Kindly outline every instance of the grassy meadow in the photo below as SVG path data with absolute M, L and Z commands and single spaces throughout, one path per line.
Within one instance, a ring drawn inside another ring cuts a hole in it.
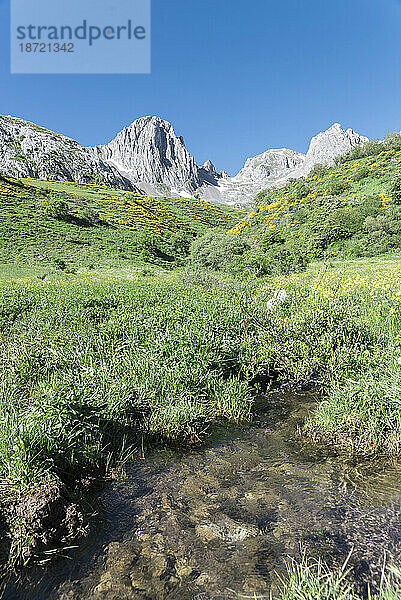
M 218 419 L 238 421 L 250 418 L 256 380 L 291 380 L 307 383 L 312 380 L 324 386 L 327 397 L 305 428 L 315 439 L 326 438 L 355 452 L 371 453 L 383 451 L 398 453 L 401 448 L 401 405 L 398 398 L 401 381 L 401 279 L 397 278 L 401 257 L 312 264 L 305 272 L 245 282 L 225 274 L 209 273 L 208 278 L 184 269 L 173 272 L 159 271 L 143 274 L 140 270 L 74 274 L 58 273 L 44 280 L 36 273 L 3 269 L 0 285 L 1 347 L 3 424 L 0 441 L 0 474 L 14 488 L 28 488 L 43 479 L 56 479 L 87 466 L 102 469 L 131 430 L 139 436 L 195 441 Z M 286 290 L 288 299 L 269 311 L 268 302 L 278 289 Z
M 352 156 L 331 169 L 315 170 L 308 178 L 260 195 L 255 210 L 246 217 L 240 211 L 194 199 L 152 198 L 91 185 L 2 178 L 0 182 L 0 234 L 0 327 L 1 397 L 0 458 L 1 503 L 6 515 L 8 539 L 17 527 L 6 508 L 46 486 L 62 488 L 66 496 L 86 476 L 105 476 L 147 442 L 198 443 L 216 421 L 250 421 L 255 396 L 277 382 L 319 385 L 324 399 L 302 429 L 305 439 L 327 443 L 352 455 L 401 454 L 401 294 L 400 211 L 397 181 L 401 150 L 385 147 L 378 153 L 356 159 Z M 344 594 L 299 592 L 282 598 L 353 598 Z M 29 536 L 8 549 L 15 558 L 29 542 Z M 270 303 L 279 290 L 285 291 L 282 302 Z M 290 579 L 300 585 L 298 572 L 293 570 Z M 313 571 L 314 585 L 320 585 L 321 576 Z
M 137 275 L 137 280 L 126 281 L 110 276 L 103 277 L 71 275 L 45 282 L 32 278 L 18 278 L 0 285 L 2 338 L 1 351 L 4 368 L 2 387 L 3 424 L 0 443 L 1 476 L 14 487 L 32 486 L 40 481 L 69 476 L 87 466 L 101 469 L 115 450 L 119 450 L 128 432 L 174 440 L 181 439 L 195 440 L 210 422 L 221 417 L 236 421 L 250 416 L 251 398 L 247 380 L 253 371 L 252 341 L 254 328 L 244 324 L 239 304 L 239 289 L 230 285 L 225 289 L 206 291 L 184 285 L 167 273 L 157 277 Z
M 36 180 L 20 180 L 2 177 L 0 181 L 0 259 L 1 263 L 29 264 L 33 266 L 62 264 L 69 269 L 85 266 L 94 268 L 107 265 L 118 266 L 137 264 L 170 267 L 187 252 L 191 241 L 211 227 L 230 227 L 244 214 L 235 209 L 206 202 L 182 198 L 155 198 L 94 185 Z

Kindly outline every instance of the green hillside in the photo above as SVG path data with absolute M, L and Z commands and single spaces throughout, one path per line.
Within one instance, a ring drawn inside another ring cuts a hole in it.
M 193 238 L 212 227 L 230 228 L 245 214 L 237 210 L 196 199 L 174 198 L 155 198 L 94 185 L 27 179 L 0 178 L 0 234 L 2 241 L 0 252 L 0 261 L 5 262 L 13 261 L 34 262 L 49 258 L 62 260 L 68 263 L 87 265 L 94 262 L 111 263 L 136 260 L 165 264 L 172 261 L 186 249 Z
M 342 158 L 332 170 L 319 167 L 306 179 L 289 183 L 285 188 L 259 194 L 257 208 L 249 215 L 195 199 L 153 198 L 92 185 L 4 178 L 0 180 L 0 331 L 0 361 L 2 365 L 0 395 L 0 539 L 7 540 L 0 555 L 0 572 L 46 559 L 84 533 L 79 518 L 69 527 L 68 515 L 88 505 L 86 481 L 124 475 L 124 461 L 146 456 L 145 449 L 154 443 L 199 443 L 213 423 L 244 422 L 252 417 L 255 400 L 285 381 L 286 386 L 313 385 L 319 388 L 322 400 L 300 429 L 305 441 L 323 443 L 355 456 L 401 455 L 401 290 L 399 240 L 401 189 L 401 148 L 393 147 L 401 135 L 381 145 L 374 144 Z M 384 254 L 373 258 L 344 259 L 345 254 Z M 332 254 L 342 255 L 339 260 L 313 260 Z M 151 262 L 162 268 L 136 268 Z
M 231 231 L 250 238 L 260 246 L 282 245 L 296 249 L 312 259 L 328 256 L 343 256 L 352 257 L 377 255 L 399 248 L 401 243 L 401 193 L 400 177 L 401 169 L 401 134 L 390 135 L 384 142 L 370 142 L 337 159 L 336 167 L 328 168 L 318 164 L 308 177 L 291 181 L 281 189 L 266 190 L 257 196 L 254 210 Z

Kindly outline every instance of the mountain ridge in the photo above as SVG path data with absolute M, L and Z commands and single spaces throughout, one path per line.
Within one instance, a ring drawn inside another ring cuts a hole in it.
M 104 161 L 96 160 L 92 153 L 73 139 L 46 129 L 28 121 L 10 116 L 0 116 L 0 173 L 17 177 L 34 177 L 40 179 L 53 179 L 79 181 L 86 183 L 102 182 L 112 187 L 134 191 L 135 187 L 115 169 Z
M 51 131 L 17 117 L 0 116 L 0 173 L 17 177 L 31 177 L 87 183 L 97 183 L 126 190 L 142 192 L 155 196 L 173 196 L 192 197 L 196 194 L 206 200 L 242 207 L 249 205 L 257 194 L 264 189 L 284 185 L 289 179 L 307 176 L 316 163 L 332 165 L 335 157 L 346 152 L 356 145 L 365 143 L 369 139 L 350 129 L 344 130 L 338 122 L 312 138 L 307 153 L 303 154 L 287 148 L 269 149 L 258 155 L 247 159 L 243 168 L 232 178 L 224 171 L 218 171 L 210 160 L 199 166 L 186 147 L 183 137 L 176 135 L 173 125 L 160 117 L 149 115 L 138 119 L 123 129 L 107 144 L 85 147 L 68 137 Z

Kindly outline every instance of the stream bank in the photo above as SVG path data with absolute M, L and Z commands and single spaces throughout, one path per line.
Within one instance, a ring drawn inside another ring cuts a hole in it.
M 277 573 L 283 574 L 288 556 L 300 557 L 300 546 L 312 557 L 320 556 L 332 566 L 340 565 L 353 547 L 351 574 L 361 595 L 366 593 L 367 585 L 378 579 L 385 552 L 389 563 L 401 555 L 401 465 L 395 461 L 348 458 L 302 440 L 296 432 L 316 402 L 315 394 L 272 393 L 258 402 L 256 420 L 250 425 L 215 428 L 213 435 L 200 448 L 179 450 L 165 449 L 155 451 L 129 468 L 126 480 L 112 483 L 102 494 L 96 526 L 78 549 L 68 551 L 68 558 L 60 559 L 39 577 L 37 570 L 20 583 L 9 581 L 3 592 L 3 600 L 179 600 L 218 600 L 268 595 L 277 583 Z

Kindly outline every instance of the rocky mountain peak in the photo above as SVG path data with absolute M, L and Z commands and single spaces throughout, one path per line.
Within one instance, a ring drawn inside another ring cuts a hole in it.
M 166 186 L 177 192 L 182 188 L 195 190 L 202 183 L 199 177 L 198 168 L 193 157 L 187 151 L 183 138 L 176 136 L 173 126 L 167 121 L 155 116 L 147 116 L 136 120 L 130 125 L 122 130 L 109 144 L 98 146 L 93 149 L 101 159 L 116 167 L 127 178 L 145 186 L 149 184 L 161 187 Z
M 233 178 L 237 181 L 267 182 L 268 180 L 283 176 L 287 170 L 292 170 L 303 163 L 305 156 L 293 150 L 283 148 L 281 149 L 270 149 L 259 155 L 247 159 L 244 168 Z
M 201 168 L 206 171 L 212 175 L 217 175 L 217 172 L 213 164 L 210 160 L 207 160 L 203 165 Z
M 369 139 L 360 135 L 351 129 L 344 130 L 340 123 L 334 123 L 331 127 L 312 138 L 308 151 L 306 155 L 286 148 L 278 149 L 270 149 L 261 154 L 247 159 L 243 168 L 235 177 L 221 177 L 214 189 L 209 188 L 204 191 L 208 199 L 220 201 L 238 206 L 247 206 L 261 190 L 274 186 L 284 186 L 290 178 L 299 178 L 308 175 L 314 166 L 318 163 L 329 165 L 333 164 L 336 156 L 346 153 L 354 146 L 365 142 Z
M 369 141 L 368 137 L 362 136 L 351 129 L 344 130 L 340 123 L 334 123 L 331 127 L 312 138 L 305 160 L 301 170 L 303 175 L 307 175 L 316 163 L 330 165 L 334 164 L 334 158 L 349 151 L 353 146 Z
M 223 172 L 218 173 L 212 162 L 209 160 L 203 164 L 203 166 L 199 168 L 198 173 L 199 180 L 201 186 L 217 186 L 220 179 L 224 177 Z
M 146 116 L 138 119 L 120 131 L 112 141 L 104 145 L 86 148 L 70 138 L 48 130 L 22 119 L 0 116 L 0 173 L 17 177 L 29 177 L 103 184 L 124 189 L 135 189 L 153 195 L 182 195 L 191 197 L 196 190 L 206 199 L 246 207 L 260 191 L 271 186 L 282 186 L 292 177 L 307 176 L 316 163 L 331 165 L 336 157 L 369 140 L 350 129 L 344 130 L 339 123 L 335 123 L 325 131 L 313 137 L 306 155 L 286 148 L 270 149 L 256 156 L 247 159 L 243 168 L 235 177 L 229 177 L 225 171 L 217 172 L 210 159 L 200 168 L 187 150 L 182 136 L 177 136 L 171 123 L 157 116 Z

